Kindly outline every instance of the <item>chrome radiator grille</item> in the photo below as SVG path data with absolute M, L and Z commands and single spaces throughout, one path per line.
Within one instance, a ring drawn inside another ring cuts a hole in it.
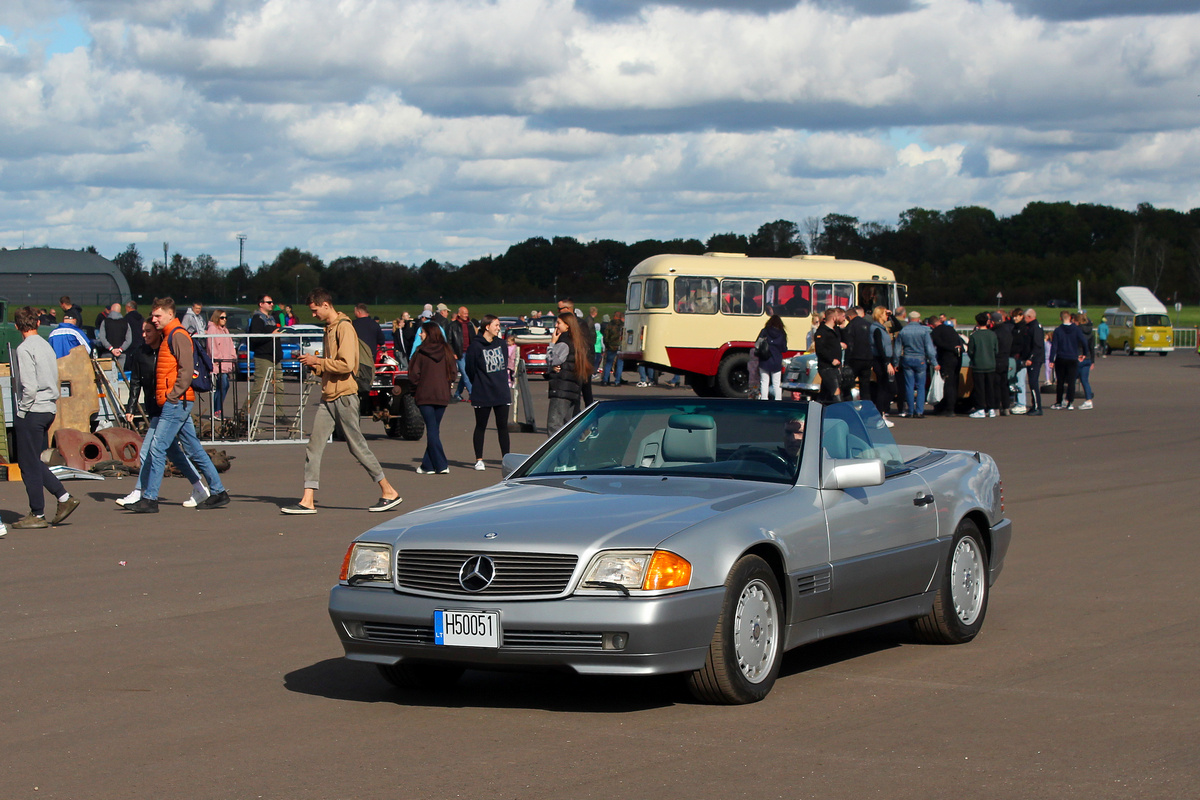
M 402 550 L 398 553 L 396 569 L 398 588 L 418 591 L 472 597 L 488 597 L 518 595 L 559 595 L 565 592 L 578 560 L 576 555 L 537 553 L 479 552 L 450 550 Z M 470 592 L 463 587 L 459 579 L 464 563 L 481 555 L 491 559 L 494 565 L 494 577 L 487 587 L 479 591 Z

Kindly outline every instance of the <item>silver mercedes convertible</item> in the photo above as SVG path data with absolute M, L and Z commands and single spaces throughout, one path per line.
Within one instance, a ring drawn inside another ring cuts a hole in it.
M 901 620 L 911 620 L 918 638 L 933 643 L 965 643 L 979 632 L 1011 538 L 998 467 L 985 453 L 898 445 L 872 405 L 675 398 L 600 402 L 587 409 L 530 456 L 508 455 L 501 483 L 402 515 L 359 536 L 349 547 L 328 608 L 348 659 L 376 663 L 387 680 L 404 687 L 450 686 L 468 668 L 564 668 L 587 674 L 683 674 L 693 695 L 705 702 L 744 703 L 763 699 L 776 681 L 784 651 L 818 639 Z

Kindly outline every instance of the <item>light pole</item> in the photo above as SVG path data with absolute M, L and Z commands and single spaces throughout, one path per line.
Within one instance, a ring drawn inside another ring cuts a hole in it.
M 246 234 L 237 234 L 237 238 L 239 242 L 239 267 L 244 267 L 244 245 L 247 238 Z
M 168 255 L 169 243 L 165 241 L 163 243 L 164 261 L 163 268 L 166 269 L 168 265 Z
M 299 306 L 299 273 L 297 273 L 295 277 L 296 286 L 295 297 L 294 303 Z

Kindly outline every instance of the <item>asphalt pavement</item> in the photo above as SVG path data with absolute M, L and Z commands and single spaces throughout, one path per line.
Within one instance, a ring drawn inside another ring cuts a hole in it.
M 468 672 L 455 692 L 423 694 L 395 690 L 368 665 L 346 662 L 325 610 L 349 539 L 395 514 L 367 513 L 379 491 L 340 443 L 327 447 L 317 516 L 287 518 L 277 510 L 300 496 L 305 448 L 292 444 L 231 447 L 230 507 L 212 511 L 184 510 L 187 487 L 180 478 L 166 479 L 159 515 L 128 515 L 112 503 L 132 487 L 129 479 L 68 484 L 85 502 L 66 524 L 47 531 L 10 531 L 0 547 L 0 798 L 594 798 L 670 796 L 709 798 L 1179 798 L 1200 796 L 1200 606 L 1197 602 L 1200 357 L 1178 351 L 1167 358 L 1111 356 L 1093 368 L 1094 411 L 1047 411 L 1043 418 L 896 420 L 899 442 L 986 451 L 1000 464 L 1014 539 L 980 637 L 964 646 L 923 646 L 898 624 L 791 651 L 773 692 L 761 703 L 738 707 L 698 706 L 674 680 Z M 381 424 L 364 421 L 370 444 L 405 500 L 396 514 L 497 481 L 499 458 L 494 432 L 486 439 L 487 472 L 474 472 L 469 406 L 450 407 L 442 427 L 451 474 L 416 475 L 424 443 L 386 439 Z M 2 518 L 10 523 L 28 510 L 21 483 L 0 483 Z M 666 394 L 668 389 L 596 389 L 600 397 Z M 542 435 L 513 433 L 513 452 L 531 451 Z M 544 383 L 534 381 L 539 422 L 545 419 Z M 571 520 L 543 519 L 539 524 L 569 526 Z

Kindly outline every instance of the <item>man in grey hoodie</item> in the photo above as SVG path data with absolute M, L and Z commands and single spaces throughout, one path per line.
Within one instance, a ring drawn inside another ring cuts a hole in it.
M 14 322 L 23 339 L 16 349 L 16 368 L 17 404 L 14 435 L 18 453 L 18 463 L 31 507 L 29 514 L 11 525 L 16 529 L 46 528 L 63 521 L 79 506 L 79 500 L 71 496 L 39 456 L 48 447 L 47 431 L 55 419 L 60 388 L 56 354 L 49 343 L 38 335 L 38 313 L 27 305 L 16 312 Z M 58 501 L 55 513 L 50 521 L 46 521 L 44 489 L 49 490 Z

